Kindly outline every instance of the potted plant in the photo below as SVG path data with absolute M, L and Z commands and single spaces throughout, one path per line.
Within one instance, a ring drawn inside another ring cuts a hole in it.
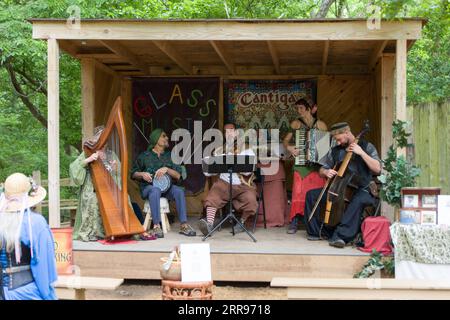
M 395 216 L 398 216 L 397 212 L 401 206 L 401 189 L 404 187 L 411 187 L 415 186 L 415 179 L 420 173 L 420 169 L 408 161 L 404 155 L 397 155 L 397 149 L 411 146 L 408 142 L 408 138 L 411 134 L 406 132 L 406 122 L 399 120 L 393 121 L 393 135 L 394 141 L 388 150 L 386 159 L 382 160 L 383 166 L 383 172 L 378 178 L 381 183 L 380 198 L 395 208 L 396 212 Z M 389 256 L 385 257 L 374 249 L 368 261 L 363 267 L 361 271 L 354 275 L 355 278 L 367 278 L 374 274 L 376 271 L 380 270 L 383 277 L 392 277 L 394 273 L 394 256 Z
M 393 134 L 394 142 L 389 148 L 386 159 L 382 160 L 383 166 L 383 172 L 378 179 L 382 183 L 381 190 L 381 199 L 385 201 L 392 206 L 398 211 L 401 206 L 401 189 L 404 187 L 411 187 L 415 186 L 415 179 L 420 173 L 420 169 L 408 161 L 404 155 L 397 155 L 397 149 L 409 146 L 407 139 L 411 134 L 406 132 L 406 121 L 397 120 L 393 122 Z
M 379 270 L 381 278 L 390 278 L 394 277 L 394 260 L 393 256 L 384 256 L 379 252 L 374 249 L 373 250 L 367 262 L 358 273 L 354 274 L 353 278 L 368 278 L 375 274 Z

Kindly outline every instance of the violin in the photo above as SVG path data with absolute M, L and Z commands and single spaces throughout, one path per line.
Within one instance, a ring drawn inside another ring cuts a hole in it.
M 351 183 L 356 173 L 347 169 L 354 152 L 348 151 L 342 161 L 332 169 L 337 170 L 337 174 L 333 178 L 328 178 L 323 189 L 317 200 L 308 220 L 309 222 L 311 220 L 325 192 L 327 195 L 327 199 L 325 205 L 322 209 L 320 215 L 320 219 L 323 223 L 325 225 L 333 227 L 339 224 L 347 206 L 351 200 L 354 192 L 358 187 Z M 354 142 L 358 143 L 361 138 L 370 130 L 368 121 L 365 121 L 362 131 L 357 135 Z

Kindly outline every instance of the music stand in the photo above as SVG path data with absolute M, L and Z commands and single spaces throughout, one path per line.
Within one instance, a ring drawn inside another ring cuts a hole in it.
M 220 155 L 222 156 L 209 157 L 205 157 L 202 162 L 202 169 L 204 173 L 214 174 L 227 173 L 229 174 L 229 196 L 228 203 L 229 211 L 226 217 L 205 236 L 202 239 L 202 241 L 209 237 L 227 220 L 231 222 L 234 221 L 241 226 L 246 233 L 251 237 L 254 242 L 257 241 L 233 213 L 232 204 L 232 173 L 250 172 L 254 172 L 256 165 L 256 157 L 247 155 Z M 234 226 L 232 223 L 232 234 L 235 235 Z

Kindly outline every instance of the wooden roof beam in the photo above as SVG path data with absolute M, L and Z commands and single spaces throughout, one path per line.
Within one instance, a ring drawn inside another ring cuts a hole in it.
M 111 75 L 112 76 L 120 76 L 117 72 L 101 62 L 93 58 L 95 66 L 99 68 L 101 70 Z
M 215 41 L 212 41 L 211 39 L 210 43 L 220 58 L 227 68 L 230 74 L 233 75 L 235 74 L 234 68 L 234 64 L 231 59 L 229 55 L 228 55 L 220 44 Z
M 388 40 L 384 40 L 377 45 L 373 51 L 368 64 L 369 64 L 369 70 L 373 69 L 374 68 L 379 57 L 380 57 L 384 50 L 388 42 Z
M 72 43 L 68 41 L 60 41 L 58 42 L 60 49 L 61 49 L 65 52 L 73 57 L 76 57 L 78 51 L 76 46 Z
M 117 55 L 125 59 L 131 64 L 139 69 L 146 74 L 150 73 L 149 72 L 149 69 L 148 65 L 144 63 L 135 55 L 125 47 L 116 41 L 112 41 L 100 40 L 100 44 L 101 43 Z
M 179 54 L 173 46 L 166 41 L 153 41 L 154 44 L 162 51 L 181 68 L 185 73 L 189 74 L 193 74 L 193 68 L 191 64 L 183 57 Z
M 81 53 L 76 55 L 76 58 L 82 59 L 84 58 L 103 59 L 116 59 L 121 58 L 115 53 Z
M 273 64 L 260 65 L 235 64 L 235 74 L 230 76 L 260 75 L 275 76 Z M 309 64 L 305 65 L 280 65 L 280 75 L 306 75 L 310 76 L 321 75 L 322 65 L 320 64 L 314 65 Z M 367 64 L 337 65 L 333 65 L 327 64 L 327 75 L 365 75 L 369 74 L 368 68 Z M 229 74 L 228 69 L 222 64 L 218 65 L 209 65 L 193 66 L 195 76 L 196 75 L 217 75 L 228 76 Z M 175 65 L 168 68 L 165 66 L 152 66 L 150 70 L 151 74 L 156 76 L 163 75 L 167 75 L 182 76 L 184 73 L 182 69 Z
M 300 20 L 284 21 L 266 21 L 262 20 L 254 22 L 250 21 L 213 20 L 193 21 L 164 21 L 160 20 L 148 21 L 128 21 L 104 20 L 96 21 L 82 20 L 82 29 L 67 29 L 66 20 L 33 21 L 33 39 L 45 39 L 49 38 L 83 40 L 91 39 L 116 40 L 149 40 L 154 41 L 183 40 L 187 41 L 192 40 L 204 41 L 209 40 L 218 41 L 222 40 L 251 41 L 278 40 L 282 41 L 321 40 L 374 40 L 397 39 L 417 39 L 421 38 L 422 20 L 383 21 L 383 27 L 378 30 L 369 30 L 365 19 L 358 21 L 353 20 L 345 21 L 304 21 Z
M 326 74 L 326 70 L 329 53 L 329 51 L 330 41 L 328 40 L 324 42 L 324 48 L 322 60 L 322 70 L 321 74 L 324 75 Z
M 277 74 L 279 74 L 281 73 L 280 68 L 279 57 L 273 42 L 271 41 L 267 41 L 267 43 L 272 60 Z

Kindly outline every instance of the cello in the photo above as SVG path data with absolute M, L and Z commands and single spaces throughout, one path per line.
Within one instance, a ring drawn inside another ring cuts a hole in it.
M 352 182 L 355 173 L 350 170 L 347 170 L 354 152 L 348 151 L 341 162 L 334 166 L 333 170 L 337 170 L 337 174 L 333 178 L 328 178 L 318 198 L 308 219 L 308 223 L 312 218 L 325 192 L 327 193 L 327 198 L 325 204 L 322 209 L 320 215 L 320 219 L 324 225 L 333 227 L 339 224 L 345 211 L 345 210 L 353 195 L 353 191 L 358 188 Z M 360 139 L 370 130 L 368 121 L 366 119 L 362 130 L 356 137 L 354 142 L 358 144 Z

